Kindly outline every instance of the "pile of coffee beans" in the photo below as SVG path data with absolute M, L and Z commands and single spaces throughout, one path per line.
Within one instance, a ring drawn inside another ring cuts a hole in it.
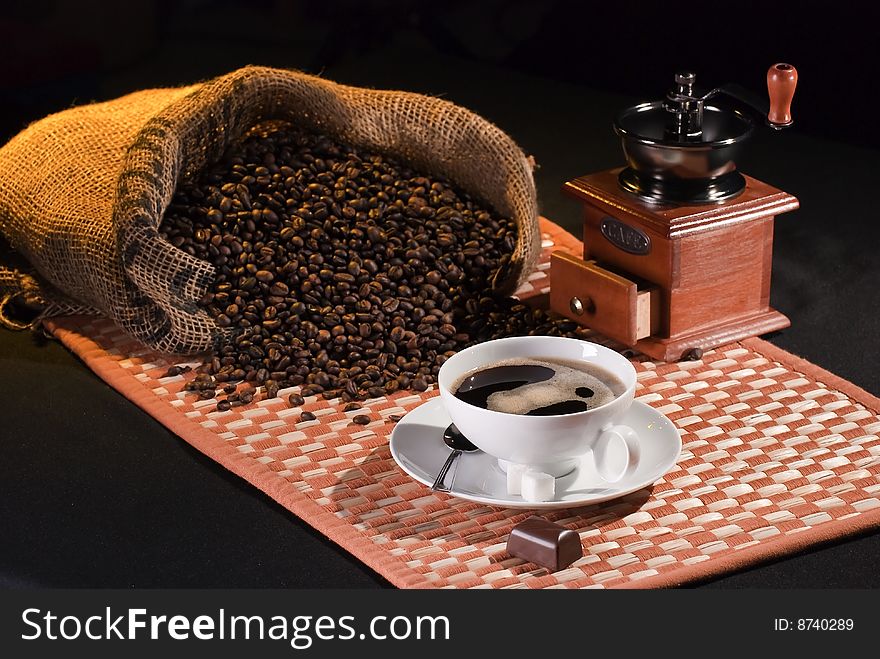
M 404 390 L 424 391 L 434 383 L 441 364 L 462 347 L 493 338 L 526 334 L 577 335 L 581 331 L 576 324 L 492 292 L 494 278 L 508 267 L 516 241 L 516 226 L 440 178 L 421 175 L 388 157 L 367 153 L 319 135 L 296 130 L 288 124 L 276 122 L 259 125 L 217 165 L 179 186 L 159 230 L 172 245 L 216 266 L 217 279 L 200 303 L 222 328 L 230 328 L 232 339 L 201 367 L 187 388 L 207 400 L 224 393 L 217 410 L 250 403 L 259 392 L 271 399 L 284 387 L 301 386 L 301 393 L 290 395 L 290 405 L 302 405 L 304 396 L 316 395 L 351 402 Z M 355 423 L 369 422 L 367 415 L 356 415 Z

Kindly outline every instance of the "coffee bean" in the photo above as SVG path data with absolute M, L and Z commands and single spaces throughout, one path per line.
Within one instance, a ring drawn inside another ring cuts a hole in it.
M 312 413 L 307 411 L 305 411 L 301 413 L 300 418 L 301 421 L 308 421 L 315 420 L 316 416 Z
M 352 397 L 354 398 L 358 396 L 358 390 L 357 385 L 354 380 L 348 380 L 344 386 L 344 391 Z
M 275 275 L 271 272 L 266 270 L 259 270 L 254 273 L 254 277 L 259 281 L 264 283 L 273 281 Z
M 217 402 L 216 410 L 221 412 L 231 410 L 231 404 L 229 400 L 224 399 Z
M 346 412 L 353 411 L 359 409 L 362 407 L 359 403 L 355 402 L 350 402 L 344 406 L 343 411 Z
M 299 394 L 294 393 L 289 395 L 288 400 L 289 404 L 293 407 L 302 406 L 305 402 L 303 396 Z
M 366 415 L 356 415 L 352 418 L 352 422 L 359 425 L 367 425 L 370 421 L 370 417 Z

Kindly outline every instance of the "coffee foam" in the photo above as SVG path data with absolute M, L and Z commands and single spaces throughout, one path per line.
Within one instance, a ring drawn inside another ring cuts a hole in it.
M 575 400 L 586 402 L 589 410 L 601 406 L 613 400 L 616 396 L 608 385 L 589 373 L 558 362 L 533 359 L 516 358 L 495 363 L 491 366 L 502 366 L 535 365 L 550 368 L 556 373 L 548 380 L 525 385 L 512 390 L 497 392 L 490 395 L 487 401 L 489 410 L 505 413 L 524 415 L 535 409 L 566 401 Z M 586 398 L 579 396 L 575 390 L 581 387 L 588 387 L 594 392 L 592 397 Z

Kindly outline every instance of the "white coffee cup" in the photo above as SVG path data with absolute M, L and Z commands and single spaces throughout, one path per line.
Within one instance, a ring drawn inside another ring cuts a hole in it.
M 459 352 L 444 363 L 439 371 L 438 384 L 442 400 L 453 423 L 471 442 L 486 453 L 497 458 L 501 467 L 506 470 L 509 463 L 524 464 L 533 469 L 559 477 L 573 470 L 587 453 L 591 452 L 599 475 L 608 482 L 615 482 L 634 471 L 639 461 L 639 441 L 635 430 L 620 423 L 633 402 L 637 374 L 630 361 L 611 349 L 594 343 L 562 337 L 527 336 L 495 340 L 475 345 Z M 472 405 L 456 397 L 454 389 L 466 375 L 499 362 L 519 358 L 542 358 L 591 363 L 613 374 L 625 387 L 624 392 L 609 402 L 596 408 L 570 414 L 546 416 L 531 416 L 497 412 Z

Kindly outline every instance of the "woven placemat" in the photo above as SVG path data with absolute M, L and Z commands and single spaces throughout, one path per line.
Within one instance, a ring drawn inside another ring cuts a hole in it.
M 680 430 L 684 447 L 676 466 L 652 487 L 603 504 L 550 512 L 542 515 L 580 533 L 585 557 L 555 574 L 505 553 L 510 528 L 531 514 L 527 511 L 494 508 L 436 493 L 409 478 L 392 460 L 387 442 L 394 424 L 388 417 L 412 410 L 437 392 L 403 393 L 368 401 L 363 409 L 344 414 L 338 402 L 310 396 L 302 408 L 290 408 L 286 395 L 225 412 L 215 412 L 215 401 L 200 401 L 181 389 L 191 374 L 162 378 L 170 365 L 176 361 L 146 350 L 105 319 L 78 317 L 53 320 L 49 329 L 105 381 L 189 443 L 263 491 L 399 587 L 518 588 L 658 587 L 676 585 L 764 561 L 824 541 L 878 526 L 880 516 L 880 399 L 829 373 L 756 338 L 707 351 L 699 361 L 666 364 L 635 358 L 638 375 L 637 398 L 667 415 Z M 582 244 L 546 219 L 542 223 L 544 253 L 537 270 L 520 292 L 524 297 L 549 291 L 549 252 L 556 248 L 579 254 Z M 354 414 L 369 414 L 372 420 L 366 427 L 351 423 Z M 316 420 L 298 423 L 302 410 L 314 412 Z

